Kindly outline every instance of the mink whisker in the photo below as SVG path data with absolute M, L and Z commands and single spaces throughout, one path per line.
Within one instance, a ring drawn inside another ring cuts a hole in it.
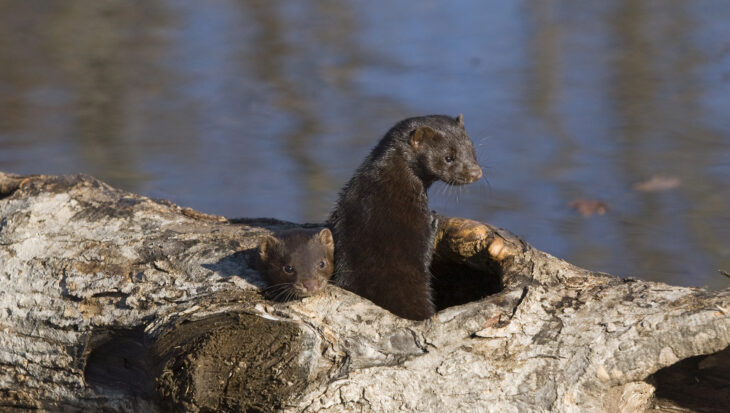
M 289 292 L 291 290 L 287 288 L 283 288 L 279 290 L 278 291 L 275 295 L 274 294 L 272 299 L 275 301 L 282 301 L 282 297 L 286 296 Z
M 288 290 L 285 289 L 278 289 L 270 294 L 269 296 L 271 300 L 275 301 L 279 301 L 280 297 Z
M 291 283 L 283 282 L 284 283 L 279 283 L 270 285 L 265 288 L 264 291 L 271 289 L 278 288 L 279 288 L 287 285 Z
M 486 176 L 487 175 L 483 175 L 480 181 L 483 180 L 486 185 L 488 189 L 488 194 L 491 194 L 493 189 L 491 185 L 491 184 Z

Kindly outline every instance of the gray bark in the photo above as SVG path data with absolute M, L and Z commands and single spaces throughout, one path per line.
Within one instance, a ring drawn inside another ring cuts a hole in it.
M 726 411 L 729 396 L 730 290 L 710 291 L 614 277 L 581 269 L 538 250 L 504 230 L 465 219 L 442 217 L 434 260 L 439 313 L 422 323 L 401 319 L 355 295 L 331 285 L 315 297 L 283 303 L 267 301 L 259 292 L 265 285 L 252 264 L 257 241 L 268 232 L 297 225 L 270 219 L 225 219 L 118 190 L 87 176 L 21 176 L 0 173 L 0 411 L 238 411 L 335 412 L 344 411 L 525 412 L 641 411 L 649 408 Z

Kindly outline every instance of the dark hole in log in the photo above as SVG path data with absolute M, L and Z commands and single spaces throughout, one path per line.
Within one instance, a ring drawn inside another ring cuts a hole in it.
M 7 198 L 13 195 L 18 188 L 18 186 L 16 185 L 5 184 L 1 182 L 0 183 L 0 200 Z
M 93 332 L 87 344 L 84 373 L 86 383 L 100 393 L 112 394 L 126 397 L 130 396 L 148 399 L 153 393 L 153 380 L 149 373 L 150 368 L 147 358 L 147 349 L 145 345 L 143 326 L 134 329 L 112 330 L 101 330 Z
M 664 409 L 658 411 L 688 411 L 706 413 L 724 413 L 730 411 L 730 346 L 719 352 L 708 355 L 688 358 L 660 370 L 651 376 L 646 381 L 655 383 L 656 391 L 655 409 Z
M 502 267 L 494 261 L 488 261 L 486 268 L 477 270 L 465 264 L 447 260 L 438 256 L 434 256 L 431 266 L 432 280 L 432 286 L 434 294 L 434 301 L 437 311 L 453 306 L 459 305 L 478 300 L 499 292 L 503 290 L 502 278 L 503 274 Z

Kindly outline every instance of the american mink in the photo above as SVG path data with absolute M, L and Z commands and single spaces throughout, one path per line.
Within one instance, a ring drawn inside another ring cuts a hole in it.
M 312 295 L 323 289 L 331 277 L 334 267 L 334 244 L 332 234 L 329 229 L 325 228 L 320 230 L 295 229 L 282 232 L 272 236 L 268 236 L 263 239 L 259 247 L 259 269 L 267 279 L 269 286 L 265 291 L 267 296 L 272 299 L 285 301 L 294 298 L 300 298 Z
M 427 191 L 433 182 L 440 180 L 452 185 L 461 185 L 474 182 L 482 176 L 472 142 L 466 132 L 461 114 L 456 118 L 440 115 L 407 118 L 391 128 L 367 157 L 341 192 L 335 208 L 328 221 L 328 227 L 332 229 L 335 241 L 335 283 L 382 306 L 398 316 L 415 320 L 426 319 L 434 313 L 429 269 L 437 220 L 428 209 Z

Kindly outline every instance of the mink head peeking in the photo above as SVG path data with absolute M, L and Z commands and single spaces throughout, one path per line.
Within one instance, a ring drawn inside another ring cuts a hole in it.
M 286 300 L 310 296 L 322 290 L 328 282 L 334 269 L 334 245 L 332 234 L 328 228 L 318 230 L 298 229 L 281 232 L 275 236 L 267 236 L 261 242 L 259 249 L 259 268 L 266 278 L 269 284 L 266 293 L 271 299 Z

